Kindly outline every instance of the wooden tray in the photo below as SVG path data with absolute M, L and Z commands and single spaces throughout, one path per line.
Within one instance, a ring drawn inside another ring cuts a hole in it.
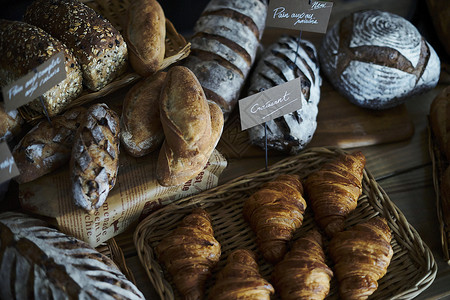
M 195 207 L 201 206 L 210 213 L 216 238 L 221 243 L 222 253 L 220 261 L 207 285 L 207 292 L 216 278 L 217 271 L 224 266 L 228 253 L 237 248 L 246 248 L 254 250 L 258 255 L 261 274 L 268 280 L 273 267 L 264 261 L 255 245 L 255 236 L 242 217 L 242 209 L 243 201 L 264 183 L 273 179 L 282 173 L 297 174 L 304 178 L 313 171 L 318 169 L 323 163 L 332 159 L 345 151 L 339 148 L 329 148 L 319 147 L 305 150 L 297 156 L 289 157 L 269 167 L 267 171 L 261 170 L 235 179 L 223 185 L 194 196 L 177 201 L 151 214 L 138 225 L 134 234 L 134 241 L 140 260 L 145 269 L 149 279 L 162 299 L 180 299 L 177 291 L 172 288 L 171 279 L 157 261 L 153 250 L 160 240 L 176 227 L 180 220 Z M 437 271 L 436 263 L 430 250 L 404 216 L 377 183 L 369 171 L 365 168 L 363 179 L 363 192 L 358 202 L 357 208 L 348 218 L 347 227 L 379 215 L 385 217 L 393 233 L 392 243 L 394 254 L 387 273 L 379 282 L 379 288 L 369 299 L 410 299 L 416 297 L 434 281 Z M 315 226 L 310 210 L 307 208 L 303 225 L 295 234 L 294 239 Z M 332 279 L 329 299 L 338 299 L 337 282 Z

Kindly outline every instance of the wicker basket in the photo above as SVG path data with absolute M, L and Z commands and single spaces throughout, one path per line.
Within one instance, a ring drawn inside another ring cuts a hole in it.
M 187 57 L 190 52 L 190 45 L 181 34 L 179 34 L 173 25 L 170 20 L 166 19 L 166 23 L 165 58 L 158 70 L 163 70 L 169 66 Z M 95 92 L 84 89 L 80 96 L 71 102 L 65 109 L 67 109 L 85 104 L 110 94 L 122 88 L 131 84 L 141 77 L 131 69 L 128 65 L 128 69 L 121 75 L 100 90 Z M 95 10 L 111 22 L 116 29 L 122 32 L 123 24 L 123 20 L 129 4 L 128 0 L 82 0 L 82 2 Z M 29 109 L 26 105 L 19 108 L 20 115 L 29 123 L 34 123 L 44 117 L 42 113 Z
M 197 195 L 177 201 L 151 214 L 138 225 L 134 234 L 134 242 L 140 259 L 151 282 L 162 299 L 180 299 L 178 293 L 172 286 L 172 279 L 159 264 L 153 250 L 160 240 L 175 228 L 181 219 L 195 207 L 199 206 L 205 208 L 211 215 L 216 238 L 221 243 L 222 251 L 221 259 L 207 285 L 207 293 L 219 270 L 224 266 L 228 253 L 237 248 L 246 248 L 254 250 L 258 254 L 260 270 L 265 278 L 269 279 L 273 267 L 263 260 L 255 245 L 255 236 L 242 217 L 242 209 L 243 201 L 264 183 L 273 179 L 282 173 L 291 174 L 298 174 L 303 178 L 329 160 L 345 151 L 337 148 L 311 148 L 294 157 L 289 157 L 271 166 L 267 171 L 263 170 L 240 177 L 225 184 Z M 348 217 L 347 226 L 351 226 L 362 221 L 380 215 L 386 218 L 393 233 L 392 245 L 394 250 L 394 255 L 387 273 L 379 282 L 379 288 L 369 299 L 412 299 L 428 287 L 434 281 L 437 271 L 437 267 L 431 252 L 414 229 L 407 221 L 403 215 L 378 184 L 368 170 L 364 170 L 363 193 L 358 202 L 357 209 Z M 307 209 L 303 225 L 295 234 L 294 239 L 315 226 L 310 210 Z M 338 299 L 337 283 L 333 278 L 331 285 L 331 289 L 328 299 Z
M 448 166 L 448 162 L 446 161 L 445 156 L 440 149 L 434 137 L 430 126 L 428 126 L 429 147 L 429 151 L 432 162 L 433 172 L 433 181 L 436 198 L 436 207 L 439 224 L 440 233 L 441 237 L 441 243 L 443 252 L 443 256 L 446 262 L 450 265 L 450 252 L 449 248 L 450 236 L 450 228 L 445 224 L 441 201 L 440 188 L 442 175 Z

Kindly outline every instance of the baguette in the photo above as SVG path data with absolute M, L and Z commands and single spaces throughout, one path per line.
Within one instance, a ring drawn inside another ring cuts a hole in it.
M 164 59 L 165 51 L 165 39 L 166 31 L 165 16 L 161 5 L 155 0 L 136 0 L 131 2 L 128 11 L 128 18 L 125 35 L 129 51 L 129 57 L 130 63 L 134 70 L 141 76 L 146 77 L 155 73 L 159 68 Z
M 0 54 L 0 86 L 4 86 L 14 81 L 27 74 L 53 56 L 60 52 L 64 52 L 65 64 L 66 78 L 54 87 L 49 90 L 42 95 L 45 108 L 50 116 L 54 116 L 63 111 L 72 100 L 79 96 L 83 89 L 82 82 L 82 75 L 80 66 L 71 52 L 65 45 L 38 27 L 19 21 L 0 20 Z M 43 113 L 43 108 L 41 102 L 36 99 L 29 103 L 27 107 L 39 113 Z
M 92 212 L 100 207 L 105 201 L 109 192 L 115 185 L 119 164 L 119 116 L 104 103 L 91 105 L 88 110 L 85 117 L 77 131 L 74 138 L 74 144 L 71 155 L 70 168 L 72 187 L 72 193 L 74 198 L 75 204 L 89 212 Z
M 24 21 L 42 28 L 56 38 L 60 40 L 71 49 L 81 66 L 83 73 L 83 82 L 91 91 L 98 91 L 111 82 L 127 68 L 127 47 L 121 34 L 112 26 L 110 22 L 99 15 L 91 8 L 84 4 L 76 0 L 35 0 L 27 9 L 24 16 Z

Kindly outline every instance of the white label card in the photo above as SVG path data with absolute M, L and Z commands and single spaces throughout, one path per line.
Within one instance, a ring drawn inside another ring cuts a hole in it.
M 301 88 L 300 77 L 261 92 L 239 100 L 239 106 L 241 125 L 242 130 L 244 130 L 257 125 L 274 119 L 297 110 L 301 109 L 302 105 L 301 98 Z
M 0 183 L 2 183 L 15 177 L 19 175 L 20 175 L 20 173 L 15 163 L 14 159 L 8 146 L 6 142 L 0 142 Z

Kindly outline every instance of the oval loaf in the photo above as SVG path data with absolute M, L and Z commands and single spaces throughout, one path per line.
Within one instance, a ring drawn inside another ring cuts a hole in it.
M 351 102 L 362 107 L 374 109 L 384 109 L 396 106 L 404 102 L 408 97 L 435 87 L 438 81 L 440 73 L 440 61 L 435 51 L 410 22 L 400 16 L 387 12 L 376 10 L 366 10 L 352 13 L 333 26 L 326 34 L 319 51 L 319 56 L 322 70 L 333 86 Z
M 2 299 L 34 299 L 38 300 L 61 299 L 121 299 L 132 300 L 145 299 L 143 295 L 134 284 L 130 282 L 109 258 L 93 249 L 88 244 L 49 227 L 44 221 L 20 213 L 7 212 L 0 214 L 0 288 Z
M 191 69 L 197 77 L 203 88 L 207 98 L 219 104 L 226 119 L 235 106 L 244 83 L 251 67 L 255 60 L 256 52 L 264 30 L 267 11 L 267 2 L 263 0 L 234 0 L 230 1 L 220 0 L 211 0 L 196 23 L 191 41 L 191 54 L 184 60 L 184 65 Z
M 98 14 L 91 8 L 77 0 L 35 0 L 27 9 L 24 17 L 24 21 L 37 26 L 43 29 L 62 42 L 70 48 L 82 68 L 83 74 L 83 83 L 91 90 L 95 91 L 99 90 L 112 81 L 127 68 L 127 47 L 121 34 L 112 26 L 110 22 Z
M 317 125 L 318 104 L 320 99 L 320 88 L 322 80 L 319 73 L 319 67 L 316 49 L 312 43 L 306 40 L 302 40 L 289 36 L 283 36 L 275 43 L 269 46 L 263 54 L 250 78 L 250 86 L 247 94 L 251 95 L 287 82 L 296 78 L 300 77 L 301 89 L 300 100 L 302 105 L 301 109 L 267 122 L 267 147 L 273 149 L 291 154 L 295 154 L 302 150 L 311 140 L 315 132 Z M 265 147 L 265 132 L 264 125 L 258 125 L 248 129 L 250 142 L 263 148 Z

